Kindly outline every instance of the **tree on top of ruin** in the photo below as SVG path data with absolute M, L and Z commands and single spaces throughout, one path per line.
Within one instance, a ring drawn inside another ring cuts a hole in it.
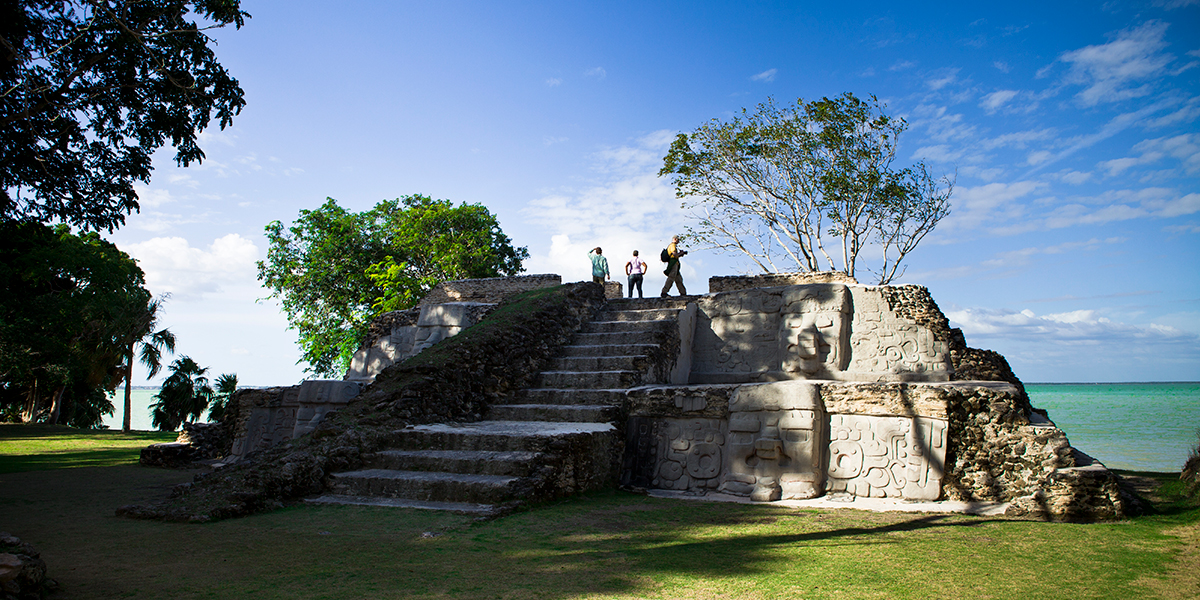
M 713 248 L 748 257 L 763 272 L 835 270 L 854 276 L 864 249 L 874 246 L 880 255 L 879 267 L 871 270 L 883 285 L 902 275 L 901 262 L 948 212 L 954 181 L 947 176 L 936 180 L 921 162 L 902 168 L 894 167 L 897 139 L 908 123 L 884 114 L 885 106 L 873 96 L 864 101 L 849 94 L 779 108 L 770 100 L 728 121 L 714 119 L 689 134 L 679 134 L 671 146 L 659 175 L 672 177 L 676 193 L 698 222 L 687 231 L 690 238 Z

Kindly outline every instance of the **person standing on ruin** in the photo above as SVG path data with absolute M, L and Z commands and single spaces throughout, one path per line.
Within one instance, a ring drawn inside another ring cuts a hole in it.
M 603 285 L 606 279 L 610 279 L 609 269 L 606 257 L 603 256 L 601 247 L 597 247 L 589 252 L 589 257 L 592 263 L 592 273 L 594 282 Z
M 642 283 L 643 285 L 643 276 L 647 269 L 646 263 L 640 259 L 638 250 L 633 250 L 632 259 L 626 263 L 625 269 L 628 279 L 628 297 L 632 298 L 635 284 L 636 285 L 639 298 L 643 298 Z
M 660 295 L 662 297 L 666 297 L 673 283 L 677 288 L 681 297 L 687 295 L 680 271 L 680 267 L 679 258 L 687 254 L 687 251 L 682 251 L 678 249 L 679 236 L 673 236 L 670 244 L 667 248 L 664 253 L 668 259 L 667 263 L 667 267 L 664 273 L 667 277 L 666 281 Z

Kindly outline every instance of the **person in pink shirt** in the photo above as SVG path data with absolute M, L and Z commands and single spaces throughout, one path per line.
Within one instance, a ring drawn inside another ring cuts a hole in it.
M 647 269 L 647 265 L 640 259 L 638 250 L 634 250 L 632 259 L 625 264 L 625 271 L 628 277 L 628 297 L 632 298 L 635 284 L 637 288 L 639 298 L 643 298 L 642 286 L 643 280 L 643 276 Z

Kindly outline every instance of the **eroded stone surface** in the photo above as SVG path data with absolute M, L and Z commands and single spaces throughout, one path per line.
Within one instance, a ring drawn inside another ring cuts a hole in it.
M 880 289 L 837 283 L 816 283 L 794 286 L 738 290 L 715 294 L 698 300 L 691 383 L 741 383 L 795 379 L 828 379 L 854 381 L 946 381 L 950 374 L 950 356 L 947 343 L 937 338 L 932 330 L 893 311 Z

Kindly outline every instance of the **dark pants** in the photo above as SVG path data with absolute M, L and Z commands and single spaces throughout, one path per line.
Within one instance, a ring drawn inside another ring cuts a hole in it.
M 635 285 L 636 285 L 639 298 L 643 298 L 642 284 L 643 282 L 643 274 L 630 274 L 628 277 L 628 297 L 632 298 Z
M 593 275 L 593 282 L 603 285 L 605 281 L 605 277 L 602 275 Z

